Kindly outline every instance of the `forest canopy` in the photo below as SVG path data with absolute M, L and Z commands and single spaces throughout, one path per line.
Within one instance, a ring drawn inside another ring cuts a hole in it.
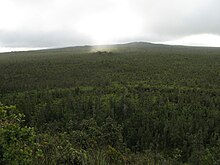
M 146 164 L 220 164 L 220 52 L 220 48 L 206 48 L 159 45 L 145 43 L 130 43 L 132 44 L 118 45 L 95 49 L 89 46 L 48 50 L 20 52 L 15 52 L 0 54 L 0 124 L 0 164 L 72 164 L 76 165 L 99 164 L 135 164 L 139 165 Z

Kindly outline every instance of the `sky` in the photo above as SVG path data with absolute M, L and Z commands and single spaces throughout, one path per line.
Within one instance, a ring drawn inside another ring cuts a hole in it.
M 0 52 L 9 51 L 47 48 L 71 46 L 82 45 L 95 45 L 112 44 L 143 41 L 146 42 L 161 43 L 179 45 L 202 46 L 209 46 L 220 47 L 220 0 L 0 0 Z

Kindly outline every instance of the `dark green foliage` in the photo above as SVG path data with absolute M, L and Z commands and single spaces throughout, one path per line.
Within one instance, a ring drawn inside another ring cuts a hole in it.
M 23 127 L 21 126 L 22 122 L 22 119 L 23 115 L 17 112 L 16 111 L 15 107 L 11 106 L 4 106 L 0 105 L 0 125 L 1 123 L 0 132 L 0 163 L 3 164 L 33 164 L 35 160 L 36 160 L 41 157 L 41 152 L 39 144 L 36 141 L 36 134 L 33 128 L 27 127 Z
M 25 114 L 25 121 L 18 127 L 29 126 L 24 128 L 34 127 L 38 141 L 42 156 L 37 158 L 39 164 L 152 164 L 220 164 L 220 49 L 214 48 L 177 47 L 141 43 L 130 44 L 96 48 L 90 47 L 81 47 L 40 51 L 0 54 L 0 101 L 6 105 L 16 105 L 18 112 Z M 2 145 L 0 149 L 2 160 Z M 36 159 L 30 156 L 31 160 Z

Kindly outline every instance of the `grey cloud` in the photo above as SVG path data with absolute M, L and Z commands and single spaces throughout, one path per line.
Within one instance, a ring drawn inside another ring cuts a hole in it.
M 195 34 L 209 33 L 214 34 L 220 34 L 220 12 L 219 8 L 220 4 L 220 1 L 215 0 L 203 1 L 205 0 L 197 1 L 191 1 L 187 0 L 181 5 L 180 0 L 173 1 L 169 0 L 161 1 L 163 0 L 158 0 L 153 2 L 147 1 L 143 2 L 141 10 L 143 10 L 141 15 L 146 15 L 146 19 L 145 24 L 146 28 L 150 25 L 150 32 L 154 39 L 159 40 L 165 40 L 172 39 L 178 37 Z M 148 10 L 144 10 L 146 6 L 148 6 Z M 147 36 L 149 31 L 146 30 Z M 149 19 L 150 21 L 146 20 Z
M 76 45 L 82 45 L 86 43 L 92 44 L 90 43 L 92 43 L 88 36 L 82 35 L 75 33 L 76 34 L 71 33 L 67 33 L 64 31 L 45 32 L 39 31 L 27 31 L 23 32 L 23 31 L 10 32 L 4 31 L 6 32 L 0 32 L 0 44 L 4 47 L 33 47 L 31 48 L 38 47 L 58 47 Z
M 220 12 L 219 8 L 220 4 L 220 0 L 134 0 L 73 0 L 75 1 L 67 0 L 19 0 L 1 0 L 0 6 L 5 4 L 2 2 L 10 2 L 14 5 L 13 11 L 9 10 L 9 12 L 15 12 L 13 13 L 8 13 L 3 16 L 0 16 L 0 18 L 8 17 L 8 19 L 15 18 L 11 20 L 12 24 L 7 26 L 8 21 L 0 22 L 2 25 L 6 24 L 6 26 L 0 26 L 0 46 L 9 47 L 54 47 L 58 46 L 92 44 L 92 39 L 87 35 L 78 32 L 75 28 L 77 24 L 84 16 L 93 14 L 94 13 L 101 13 L 109 11 L 114 11 L 115 7 L 126 4 L 142 19 L 143 23 L 142 32 L 136 36 L 134 36 L 128 40 L 127 38 L 120 38 L 120 42 L 139 41 L 152 41 L 157 42 L 173 40 L 190 35 L 201 34 L 215 34 L 220 35 Z M 17 22 L 16 18 L 21 22 L 16 24 L 19 27 L 13 28 L 13 22 Z M 1 15 L 5 14 L 0 11 Z M 6 5 L 8 7 L 12 4 Z

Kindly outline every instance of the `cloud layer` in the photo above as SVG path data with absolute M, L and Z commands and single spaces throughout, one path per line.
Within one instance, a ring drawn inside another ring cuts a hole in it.
M 220 4 L 220 0 L 134 0 L 47 0 L 1 0 L 0 5 L 0 47 L 28 47 L 32 48 L 41 47 L 57 47 L 75 45 L 111 43 L 138 41 L 149 41 L 156 42 L 179 41 L 183 38 L 195 35 L 195 36 L 209 34 L 215 38 L 220 38 L 220 12 L 219 8 Z M 217 46 L 207 41 L 204 45 Z

